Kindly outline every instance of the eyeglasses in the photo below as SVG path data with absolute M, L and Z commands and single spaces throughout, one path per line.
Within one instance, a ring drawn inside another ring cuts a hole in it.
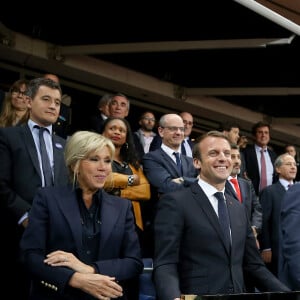
M 184 121 L 182 122 L 186 125 L 193 126 L 193 122 L 191 121 L 182 120 Z
M 182 132 L 184 132 L 184 127 L 169 126 L 165 126 L 167 127 L 162 127 L 160 128 L 165 128 L 172 132 L 177 132 L 179 130 Z
M 25 96 L 26 95 L 26 91 L 22 91 L 17 89 L 13 89 L 15 90 L 12 90 L 12 94 L 18 94 L 22 96 Z
M 153 118 L 145 117 L 141 118 L 147 121 L 151 121 L 153 122 L 157 121 Z

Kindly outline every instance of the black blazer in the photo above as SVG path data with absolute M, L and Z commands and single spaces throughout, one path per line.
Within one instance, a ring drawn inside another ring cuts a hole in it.
M 197 182 L 191 186 L 179 191 L 165 194 L 160 198 L 154 225 L 155 235 L 154 280 L 159 300 L 169 300 L 178 297 L 182 294 L 193 294 L 197 295 L 214 294 L 242 293 L 244 289 L 244 281 L 243 272 L 246 271 L 253 279 L 259 291 L 289 291 L 265 266 L 258 251 L 253 233 L 244 207 L 235 199 L 226 194 L 228 210 L 230 219 L 232 240 L 231 253 L 228 252 L 223 240 L 221 228 L 216 214 L 209 200 Z

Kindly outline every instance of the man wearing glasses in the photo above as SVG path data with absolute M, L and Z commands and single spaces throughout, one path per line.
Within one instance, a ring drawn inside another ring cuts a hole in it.
M 184 139 L 181 146 L 182 154 L 186 155 L 187 156 L 192 157 L 193 143 L 191 139 L 190 138 L 191 132 L 192 134 L 193 122 L 193 115 L 188 112 L 181 112 L 180 115 L 182 117 L 184 125 Z
M 192 158 L 181 154 L 181 145 L 184 138 L 184 133 L 185 127 L 182 118 L 176 114 L 165 114 L 160 118 L 158 132 L 162 140 L 161 148 L 151 151 L 144 155 L 143 160 L 144 171 L 150 183 L 157 191 L 159 195 L 172 191 L 181 189 L 184 187 L 189 185 L 196 180 L 197 174 L 196 170 L 194 167 Z

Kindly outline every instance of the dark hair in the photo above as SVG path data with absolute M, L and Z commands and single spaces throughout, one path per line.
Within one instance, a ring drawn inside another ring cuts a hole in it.
M 193 158 L 196 158 L 200 160 L 201 162 L 201 158 L 200 147 L 199 147 L 201 142 L 208 137 L 213 137 L 225 139 L 231 147 L 231 144 L 228 138 L 221 132 L 216 130 L 211 130 L 213 131 L 209 131 L 201 135 L 197 140 L 194 146 L 193 147 Z
M 117 117 L 110 117 L 105 120 L 105 121 L 103 125 L 102 132 L 103 133 L 108 125 L 108 124 L 114 120 L 118 120 L 122 121 L 125 125 L 127 130 L 126 139 L 126 143 L 122 145 L 120 152 L 122 159 L 126 162 L 132 164 L 137 170 L 140 166 L 139 161 L 133 138 L 133 134 L 130 125 L 126 119 Z
M 220 130 L 221 131 L 229 131 L 233 128 L 240 128 L 240 125 L 236 122 L 232 122 L 234 121 L 230 122 L 228 122 L 230 121 L 226 122 L 222 124 L 221 123 Z
M 35 97 L 38 91 L 41 86 L 46 86 L 52 89 L 56 89 L 59 90 L 59 91 L 62 96 L 62 91 L 59 83 L 56 82 L 50 79 L 42 77 L 38 78 L 36 78 L 29 81 L 28 88 L 26 94 L 28 96 L 32 99 Z
M 270 131 L 270 124 L 268 122 L 260 121 L 259 122 L 255 123 L 252 128 L 252 135 L 255 136 L 258 128 L 264 127 L 268 127 Z

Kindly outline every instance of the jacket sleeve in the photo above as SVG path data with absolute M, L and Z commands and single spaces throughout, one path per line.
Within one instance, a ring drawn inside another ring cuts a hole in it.
M 107 179 L 105 183 L 104 188 L 107 192 L 114 189 L 120 189 L 120 195 L 122 198 L 126 198 L 130 200 L 150 200 L 150 185 L 146 177 L 143 172 L 142 168 L 136 169 L 130 164 L 130 167 L 133 173 L 139 176 L 140 180 L 140 184 L 133 186 L 128 186 L 128 175 L 122 174 L 116 172 L 112 172 L 110 176 Z

